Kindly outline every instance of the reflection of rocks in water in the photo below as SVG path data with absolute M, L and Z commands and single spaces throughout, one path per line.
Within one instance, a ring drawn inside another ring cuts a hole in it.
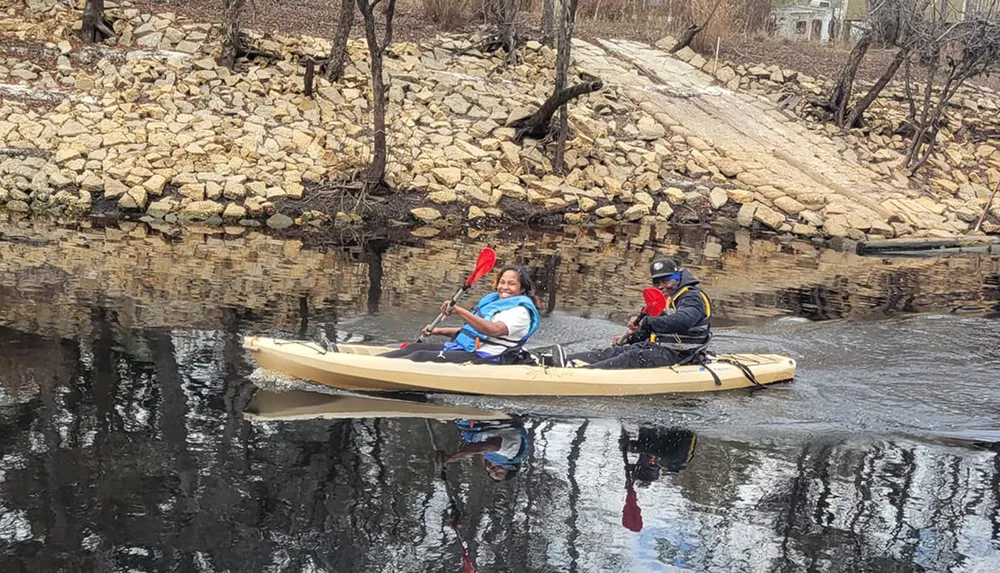
M 956 306 L 989 309 L 1000 297 L 995 281 L 1000 262 L 989 259 L 873 259 L 815 247 L 802 241 L 751 240 L 744 234 L 715 237 L 703 229 L 673 229 L 661 226 L 608 230 L 553 232 L 507 238 L 485 234 L 473 239 L 430 239 L 411 245 L 372 241 L 363 246 L 326 250 L 305 249 L 297 240 L 278 240 L 256 232 L 233 238 L 193 235 L 176 238 L 150 233 L 140 224 L 127 233 L 115 228 L 74 231 L 42 226 L 22 228 L 8 225 L 0 229 L 8 240 L 0 242 L 0 306 L 3 323 L 24 331 L 72 336 L 86 327 L 90 306 L 98 302 L 116 310 L 122 325 L 138 327 L 216 327 L 225 322 L 225 307 L 255 315 L 255 325 L 308 335 L 311 325 L 361 314 L 427 308 L 448 295 L 465 278 L 480 249 L 488 243 L 497 250 L 499 262 L 526 265 L 537 283 L 537 297 L 543 308 L 597 317 L 623 318 L 641 301 L 641 289 L 647 285 L 647 263 L 656 256 L 673 256 L 700 278 L 713 298 L 717 326 L 789 313 L 814 319 L 861 317 L 866 314 L 951 309 Z M 472 300 L 488 291 L 492 280 L 483 280 L 468 297 Z

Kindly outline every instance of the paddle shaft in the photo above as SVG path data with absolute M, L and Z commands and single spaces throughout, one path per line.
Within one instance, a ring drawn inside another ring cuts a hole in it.
M 463 571 L 474 573 L 476 570 L 475 566 L 468 554 L 468 547 L 458 530 L 458 523 L 461 510 L 456 493 L 452 488 L 447 475 L 446 462 L 442 462 L 439 475 L 444 483 L 449 503 L 449 508 L 451 515 L 450 526 L 460 542 Z M 432 449 L 435 453 L 438 451 L 434 433 L 429 420 L 425 419 L 425 425 L 429 435 Z M 455 297 L 459 297 L 458 292 Z M 463 287 L 467 290 L 468 287 Z
M 621 346 L 624 344 L 624 340 L 631 332 L 631 330 L 626 330 L 626 332 L 618 338 L 618 342 L 615 346 Z M 645 309 L 635 318 L 637 323 L 641 322 L 648 314 Z
M 457 303 L 468 291 L 471 287 L 468 285 L 463 285 L 453 296 L 450 301 L 447 308 L 449 313 L 450 313 Z M 443 321 L 446 316 L 444 313 L 440 313 L 431 324 L 427 328 L 427 332 L 432 332 L 435 327 Z M 423 341 L 424 335 L 422 331 L 421 335 L 416 338 L 415 342 L 418 343 Z

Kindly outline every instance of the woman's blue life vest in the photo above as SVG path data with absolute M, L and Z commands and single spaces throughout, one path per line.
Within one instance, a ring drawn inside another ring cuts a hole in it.
M 530 318 L 530 327 L 528 333 L 518 341 L 502 337 L 488 337 L 478 331 L 469 324 L 465 324 L 453 341 L 446 346 L 454 345 L 453 349 L 460 348 L 468 352 L 477 353 L 479 343 L 497 344 L 511 349 L 521 347 L 538 328 L 540 321 L 540 315 L 534 303 L 530 297 L 521 295 L 501 299 L 498 292 L 494 291 L 484 296 L 471 311 L 475 315 L 491 321 L 497 313 L 520 306 L 524 307 L 528 311 Z
M 509 471 L 517 471 L 531 450 L 531 439 L 522 424 L 512 425 L 508 423 L 493 421 L 479 421 L 462 419 L 454 422 L 459 429 L 462 439 L 468 443 L 479 443 L 495 435 L 499 429 L 514 427 L 517 431 L 520 439 L 520 445 L 517 453 L 512 459 L 495 452 L 483 452 L 483 458 L 500 467 Z

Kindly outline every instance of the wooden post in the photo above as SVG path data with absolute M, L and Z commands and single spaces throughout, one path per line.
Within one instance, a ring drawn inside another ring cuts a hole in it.
M 721 37 L 717 37 L 717 41 L 715 51 L 713 70 L 713 75 L 717 74 L 718 65 L 718 61 L 721 42 Z
M 314 73 L 315 63 L 312 57 L 307 57 L 305 60 L 304 89 L 305 97 L 313 98 L 314 82 Z

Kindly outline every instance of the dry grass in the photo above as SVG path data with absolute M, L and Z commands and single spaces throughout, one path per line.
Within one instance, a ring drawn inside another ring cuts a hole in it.
M 703 25 L 715 4 L 715 0 L 664 0 L 662 4 L 655 6 L 646 6 L 642 0 L 580 0 L 577 16 L 577 25 L 585 34 L 595 36 L 613 32 L 618 35 L 653 41 L 669 34 L 678 37 L 690 24 Z M 769 0 L 722 0 L 707 26 L 696 37 L 692 45 L 696 51 L 713 52 L 717 39 L 764 29 L 769 22 L 771 6 Z
M 468 16 L 466 12 L 466 6 L 470 3 L 466 0 L 421 0 L 421 4 L 425 18 L 436 25 L 443 30 L 452 30 L 467 22 Z

